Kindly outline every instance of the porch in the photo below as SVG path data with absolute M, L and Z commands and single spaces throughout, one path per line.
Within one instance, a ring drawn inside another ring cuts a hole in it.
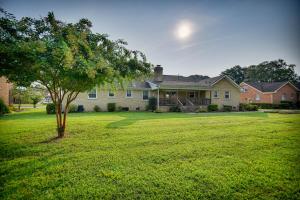
M 157 96 L 159 96 L 158 100 L 159 104 L 159 106 L 177 106 L 175 105 L 182 106 L 198 106 L 207 105 L 211 104 L 211 91 L 207 90 L 161 90 L 157 91 Z

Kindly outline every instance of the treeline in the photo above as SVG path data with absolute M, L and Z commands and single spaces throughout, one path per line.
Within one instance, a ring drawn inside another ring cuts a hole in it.
M 257 65 L 252 65 L 244 67 L 237 65 L 231 68 L 227 69 L 220 74 L 225 75 L 226 75 L 232 78 L 236 83 L 247 82 L 277 82 L 288 81 L 295 82 L 299 81 L 299 77 L 295 71 L 295 69 L 296 65 L 292 64 L 288 64 L 282 59 L 277 59 L 279 60 L 270 61 L 266 61 L 261 63 Z

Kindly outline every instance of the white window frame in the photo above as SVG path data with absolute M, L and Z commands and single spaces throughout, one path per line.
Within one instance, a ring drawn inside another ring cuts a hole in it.
M 224 99 L 228 100 L 231 99 L 231 95 L 230 91 L 224 91 Z M 228 98 L 226 98 L 226 92 L 228 92 Z
M 215 99 L 219 98 L 219 91 L 215 90 L 213 92 L 213 98 Z M 217 95 L 215 98 L 215 91 Z
M 132 90 L 126 90 L 125 94 L 125 98 L 132 98 Z M 128 91 L 130 91 L 130 96 L 128 96 Z
M 143 90 L 142 93 L 142 98 L 144 101 L 148 101 L 150 96 L 149 90 Z M 149 94 L 147 96 L 149 97 L 146 99 L 144 99 L 144 92 L 147 92 Z
M 259 94 L 257 92 L 255 98 L 256 101 L 260 101 L 261 99 Z
M 111 90 L 109 90 L 108 93 L 108 97 L 110 98 L 114 98 L 116 94 L 115 94 L 116 93 Z M 113 95 L 114 96 L 110 96 L 110 93 L 114 94 Z
M 286 94 L 285 93 L 281 95 L 281 101 L 286 101 L 287 97 L 286 99 Z
M 97 91 L 97 87 L 96 87 L 91 90 L 95 89 L 96 98 L 95 96 L 95 98 L 91 98 L 89 95 L 91 91 L 88 91 L 87 96 L 88 94 L 88 99 L 90 100 L 97 99 L 98 96 Z

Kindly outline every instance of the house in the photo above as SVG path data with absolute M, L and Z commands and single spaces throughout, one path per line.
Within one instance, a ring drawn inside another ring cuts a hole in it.
M 12 92 L 13 84 L 8 82 L 6 77 L 1 76 L 3 77 L 0 77 L 0 97 L 4 102 L 7 106 L 8 105 L 12 104 L 13 100 L 12 96 Z
M 240 99 L 241 103 L 263 103 L 278 104 L 282 101 L 290 101 L 295 103 L 300 100 L 299 99 L 299 89 L 293 84 L 287 81 L 285 82 L 272 82 L 268 83 L 264 82 L 257 82 L 253 83 L 249 82 L 243 82 L 239 85 L 242 87 L 242 91 L 240 95 Z
M 238 109 L 240 93 L 240 86 L 227 76 L 218 76 L 213 78 L 209 78 L 197 75 L 194 75 L 186 77 L 177 75 L 164 75 L 162 67 L 159 65 L 154 68 L 154 73 L 153 77 L 145 81 L 134 81 L 125 88 L 115 90 L 103 87 L 101 88 L 97 87 L 90 91 L 85 93 L 80 93 L 74 103 L 77 105 L 83 105 L 86 111 L 92 111 L 95 105 L 99 106 L 103 111 L 107 110 L 107 103 L 116 103 L 116 106 L 126 108 L 133 111 L 138 110 L 145 110 L 148 103 L 149 97 L 153 96 L 157 98 L 157 107 L 164 111 L 168 111 L 171 106 L 180 106 L 182 110 L 189 111 L 193 111 L 200 108 L 204 108 L 211 104 L 217 104 L 220 110 L 225 105 L 233 106 L 233 109 Z

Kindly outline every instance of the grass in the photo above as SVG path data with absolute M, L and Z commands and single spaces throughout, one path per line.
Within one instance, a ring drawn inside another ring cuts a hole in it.
M 70 114 L 68 120 L 68 133 L 65 139 L 50 141 L 55 135 L 55 119 L 53 115 L 47 115 L 40 109 L 29 109 L 25 112 L 11 114 L 0 118 L 0 199 L 255 199 L 300 199 L 300 114 L 289 115 L 257 112 L 247 113 L 207 113 L 199 114 L 165 113 L 80 113 Z

